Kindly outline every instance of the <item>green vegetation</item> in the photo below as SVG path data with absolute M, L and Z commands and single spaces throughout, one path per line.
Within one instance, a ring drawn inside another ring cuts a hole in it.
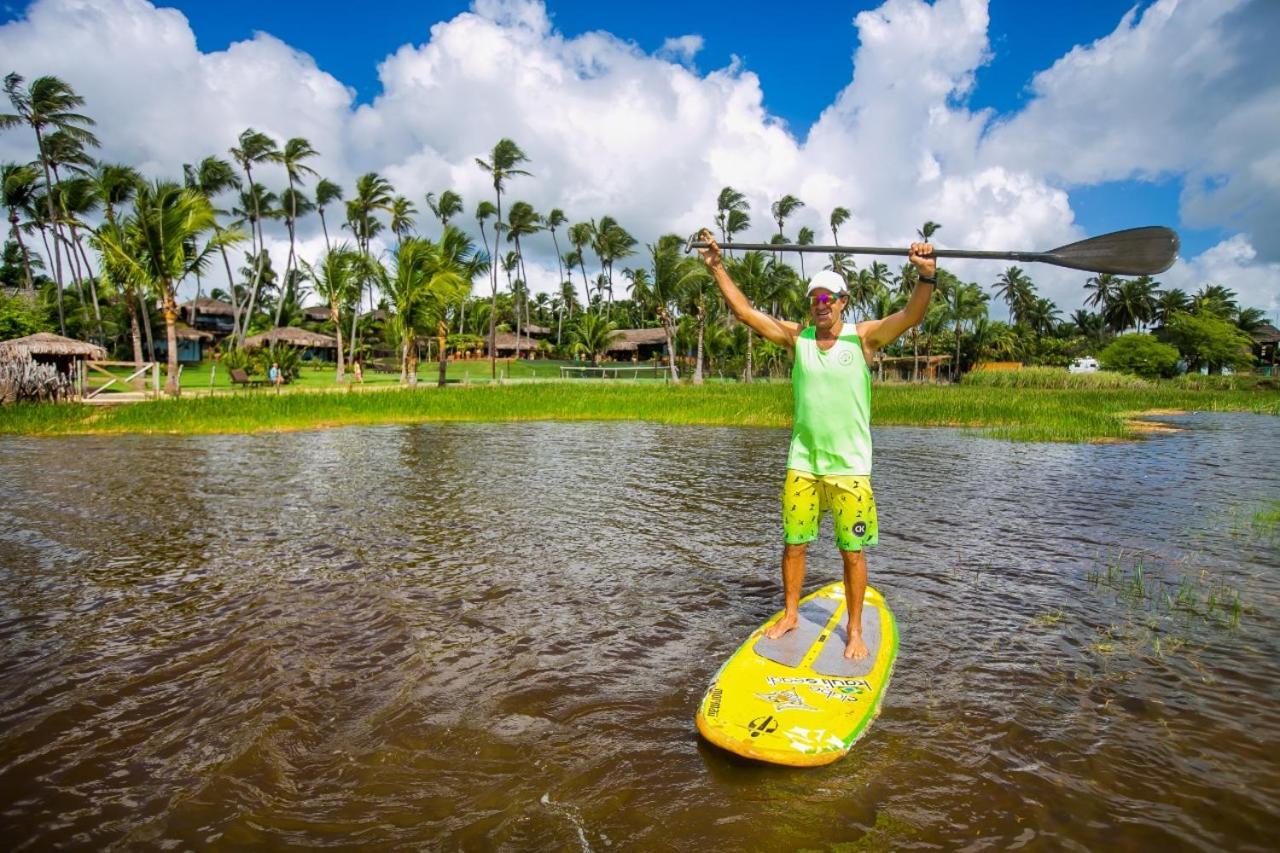
M 1094 390 L 1113 389 L 1141 390 L 1153 389 L 1156 385 L 1138 377 L 1118 372 L 1102 371 L 1091 373 L 1071 373 L 1062 368 L 1044 367 L 1032 367 L 1015 370 L 970 372 L 962 377 L 962 383 L 966 385 L 995 388 L 1073 389 L 1082 390 Z
M 1204 571 L 1191 575 L 1183 574 L 1175 581 L 1167 580 L 1149 564 L 1147 555 L 1120 553 L 1103 567 L 1088 570 L 1085 581 L 1096 587 L 1111 590 L 1119 602 L 1154 613 L 1185 616 L 1215 627 L 1234 629 L 1247 609 L 1237 588 L 1211 577 Z
M 1107 369 L 1149 378 L 1172 377 L 1176 372 L 1180 352 L 1172 346 L 1162 343 L 1150 334 L 1131 333 L 1116 337 L 1098 356 L 1100 364 Z
M 641 420 L 659 423 L 775 427 L 790 426 L 792 401 L 789 385 L 716 383 L 700 387 L 655 382 L 601 382 L 572 380 L 563 382 L 515 383 L 359 393 L 289 393 L 253 392 L 105 408 L 81 405 L 17 406 L 0 409 L 0 433 L 224 433 L 317 428 L 353 424 L 415 423 L 436 421 L 597 420 Z M 1129 420 L 1133 414 L 1156 409 L 1233 410 L 1280 414 L 1280 395 L 1232 392 L 1182 390 L 1165 385 L 1148 389 L 1087 390 L 1025 389 L 1013 395 L 1005 389 L 967 385 L 949 386 L 886 385 L 873 394 L 873 423 L 879 425 L 955 426 L 974 429 L 983 435 L 1013 440 L 1073 442 L 1132 439 L 1141 431 Z

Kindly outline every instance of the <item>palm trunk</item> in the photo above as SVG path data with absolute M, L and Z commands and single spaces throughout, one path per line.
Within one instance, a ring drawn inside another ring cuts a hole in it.
M 167 353 L 167 360 L 166 393 L 175 398 L 181 395 L 178 376 L 178 355 L 176 333 L 176 323 L 177 317 L 176 298 L 171 285 L 167 280 L 164 284 L 163 313 L 166 329 Z
M 694 386 L 703 384 L 703 361 L 704 343 L 705 313 L 701 305 L 698 310 L 696 360 L 693 381 Z
M 407 333 L 405 343 L 404 381 L 411 387 L 416 386 L 417 379 L 418 355 L 416 345 L 416 340 L 411 333 Z
M 322 206 L 318 210 L 322 223 L 322 230 L 324 235 L 326 250 L 326 254 L 331 250 L 329 236 L 327 232 L 327 225 Z
M 235 343 L 240 323 L 240 307 L 235 283 L 225 245 L 220 245 L 220 251 L 223 258 L 228 278 L 228 290 L 233 310 L 233 329 L 231 338 Z M 192 319 L 194 323 L 195 308 L 193 306 Z
M 141 337 L 136 307 L 133 303 L 128 294 L 124 298 L 130 321 L 130 333 L 135 371 L 142 368 L 143 356 L 141 342 Z
M 106 337 L 99 305 L 95 278 L 92 274 L 90 262 L 76 229 L 72 225 L 71 230 L 74 242 L 84 262 L 96 324 L 99 336 L 99 343 L 105 343 Z
M 666 338 L 670 377 L 673 382 L 679 382 L 679 376 L 675 359 L 674 332 L 669 314 L 664 309 L 660 309 L 659 319 L 663 329 Z
M 34 280 L 31 266 L 29 253 L 22 239 L 18 216 L 15 208 L 10 208 L 10 217 L 9 219 L 13 236 L 18 245 L 23 258 L 27 287 L 28 291 L 34 291 Z
M 447 354 L 446 350 L 447 330 L 446 322 L 442 319 L 438 324 L 437 329 L 437 338 L 439 355 L 438 386 L 442 388 L 446 386 L 447 370 Z
M 53 192 L 55 185 L 51 178 L 49 162 L 43 146 L 43 137 L 38 126 L 35 130 L 39 157 L 44 173 L 45 180 L 47 209 L 50 225 L 57 231 L 57 221 L 53 205 Z M 61 312 L 61 294 L 63 283 L 61 256 L 59 247 L 55 238 L 54 247 L 55 269 L 55 279 L 58 285 L 60 306 Z M 65 337 L 65 324 L 63 324 L 63 334 Z
M 491 267 L 493 274 L 493 280 L 489 338 L 490 338 L 491 378 L 496 380 L 496 302 L 497 280 L 497 266 L 500 262 L 498 258 L 493 257 Z M 502 222 L 501 205 L 501 191 L 495 178 L 495 189 L 497 214 L 496 215 L 494 251 L 496 255 L 500 250 L 500 227 Z
M 57 293 L 57 304 L 60 332 L 65 338 L 66 334 L 66 330 L 63 301 L 62 296 L 62 284 L 60 276 L 55 281 Z M 52 255 L 52 251 L 50 250 L 48 237 L 45 226 L 40 224 L 41 237 L 46 249 L 46 259 Z M 56 238 L 54 244 L 56 248 Z
M 919 354 L 918 333 L 917 329 L 913 327 L 912 331 L 913 349 L 913 362 L 912 379 L 913 383 L 918 381 L 919 359 Z
M 754 335 L 752 329 L 748 327 L 747 337 L 746 358 L 746 362 L 744 380 L 747 385 L 753 383 L 753 341 Z
M 345 377 L 345 368 L 343 354 L 343 342 L 341 334 L 341 329 L 340 316 L 338 303 L 335 299 L 330 306 L 331 318 L 335 327 L 336 342 L 337 346 L 336 351 L 337 364 L 335 382 L 339 384 L 343 382 Z
M 154 345 L 154 339 L 150 315 L 150 309 L 145 296 L 140 290 L 137 295 L 139 306 L 141 312 L 148 350 L 148 361 L 152 362 L 156 361 L 156 353 Z

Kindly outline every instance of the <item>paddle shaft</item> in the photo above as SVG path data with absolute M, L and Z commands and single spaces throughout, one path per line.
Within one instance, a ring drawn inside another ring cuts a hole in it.
M 803 252 L 833 254 L 881 255 L 908 257 L 910 249 L 895 247 L 876 247 L 833 245 L 741 243 L 722 243 L 718 246 L 723 250 Z M 939 258 L 987 259 L 1053 263 L 1057 260 L 1051 253 L 1039 252 L 969 250 L 961 249 L 935 249 L 932 256 Z M 700 249 L 709 247 L 710 243 L 703 241 L 693 241 L 688 244 L 688 249 Z

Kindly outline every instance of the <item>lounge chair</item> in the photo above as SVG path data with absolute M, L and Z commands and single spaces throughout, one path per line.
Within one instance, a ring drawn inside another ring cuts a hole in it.
M 234 387 L 239 386 L 247 388 L 255 388 L 263 386 L 263 380 L 251 379 L 243 369 L 239 368 L 232 368 L 229 372 L 231 385 Z

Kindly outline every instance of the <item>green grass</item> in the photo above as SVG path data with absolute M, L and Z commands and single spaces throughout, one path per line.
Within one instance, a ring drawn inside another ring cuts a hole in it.
M 211 361 L 182 365 L 180 384 L 184 391 L 199 391 L 230 392 L 235 390 L 230 382 L 229 371 L 223 366 Z M 518 380 L 540 378 L 558 378 L 561 365 L 582 366 L 581 362 L 551 360 L 517 361 L 502 359 L 495 364 L 499 379 Z M 448 382 L 479 384 L 491 381 L 491 366 L 488 359 L 452 361 L 448 363 L 446 375 Z M 299 375 L 288 388 L 325 389 L 342 388 L 335 382 L 336 368 L 331 364 L 320 365 L 304 364 Z M 370 387 L 399 385 L 399 373 L 378 373 L 366 364 L 363 384 Z M 122 382 L 133 371 L 131 367 L 106 368 L 121 379 L 107 390 L 107 394 L 135 390 Z M 418 372 L 419 382 L 435 383 L 438 373 L 438 363 L 420 362 Z M 108 380 L 94 371 L 89 377 L 91 387 L 100 387 Z M 353 381 L 349 367 L 343 385 Z M 162 365 L 160 383 L 164 383 L 164 370 Z M 258 375 L 251 378 L 264 380 L 264 376 Z M 145 381 L 150 382 L 150 375 L 145 375 Z
M 961 380 L 965 385 L 982 387 L 1009 388 L 1071 389 L 1086 390 L 1111 389 L 1146 390 L 1154 387 L 1154 383 L 1136 376 L 1117 372 L 1101 371 L 1090 373 L 1070 373 L 1064 368 L 1042 367 L 1026 367 L 1018 370 L 1002 371 L 976 371 L 964 375 Z
M 591 420 L 638 420 L 670 424 L 790 427 L 792 400 L 788 384 L 713 383 L 705 386 L 669 385 L 659 381 L 572 380 L 491 385 L 452 385 L 441 390 L 432 385 L 364 393 L 277 393 L 267 390 L 107 407 L 67 404 L 0 406 L 0 433 L 37 434 L 102 433 L 230 433 L 317 428 L 353 424 L 386 424 L 442 421 Z M 983 435 L 1011 440 L 1077 442 L 1132 439 L 1141 433 L 1130 420 L 1131 414 L 1154 410 L 1232 410 L 1280 414 L 1280 395 L 1261 392 L 1184 390 L 1162 385 L 1144 389 L 1087 390 L 888 385 L 873 391 L 873 425 L 947 426 L 969 428 Z

